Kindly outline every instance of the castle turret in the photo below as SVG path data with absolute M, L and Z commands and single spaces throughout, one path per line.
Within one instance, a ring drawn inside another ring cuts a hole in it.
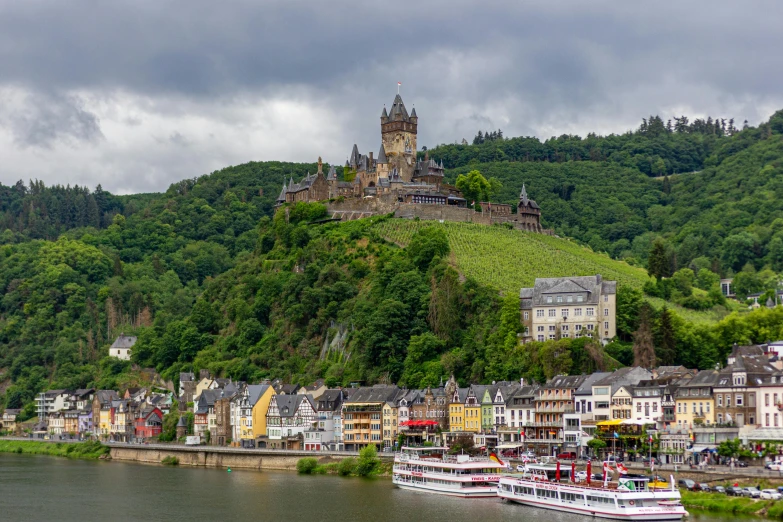
M 389 118 L 387 110 L 385 106 L 385 104 L 381 115 L 381 124 L 384 124 L 388 122 Z
M 535 201 L 529 198 L 524 183 L 523 184 L 519 199 L 517 221 L 526 229 L 534 231 L 540 231 L 540 215 L 541 213 L 540 208 Z
M 401 96 L 397 94 L 386 119 L 382 119 L 381 127 L 382 139 L 382 144 L 389 163 L 397 168 L 401 177 L 407 182 L 411 181 L 416 166 L 417 134 L 417 117 L 409 115 Z
M 281 205 L 281 204 L 285 203 L 286 199 L 287 186 L 285 180 L 284 181 L 281 192 L 276 201 L 277 205 Z

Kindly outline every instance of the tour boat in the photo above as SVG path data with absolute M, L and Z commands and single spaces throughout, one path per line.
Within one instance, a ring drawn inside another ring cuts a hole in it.
M 673 477 L 667 489 L 649 489 L 649 477 L 641 475 L 621 475 L 616 482 L 591 480 L 589 471 L 585 482 L 560 482 L 570 480 L 575 468 L 560 470 L 558 465 L 529 465 L 522 475 L 502 476 L 497 489 L 499 498 L 529 506 L 615 520 L 645 521 L 660 520 L 681 520 L 687 514 L 680 501 L 680 491 L 675 487 Z
M 466 454 L 448 455 L 446 447 L 403 447 L 400 452 L 395 454 L 393 470 L 393 483 L 402 489 L 414 490 L 460 497 L 496 497 L 500 471 L 506 468 L 500 461 L 484 457 L 474 457 Z

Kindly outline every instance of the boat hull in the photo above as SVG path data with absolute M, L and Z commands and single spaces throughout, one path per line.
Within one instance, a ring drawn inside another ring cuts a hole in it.
M 642 512 L 630 512 L 622 513 L 610 511 L 603 511 L 593 507 L 583 507 L 569 506 L 536 500 L 508 497 L 502 495 L 499 497 L 505 500 L 524 505 L 544 509 L 548 509 L 582 515 L 611 520 L 642 521 L 677 521 L 682 520 L 685 514 L 684 510 L 660 511 L 644 513 Z
M 427 484 L 415 485 L 404 483 L 394 483 L 400 489 L 425 493 L 437 494 L 463 498 L 496 498 L 497 494 L 495 490 L 489 489 L 485 491 L 466 491 L 443 489 L 439 489 L 433 486 L 428 486 Z

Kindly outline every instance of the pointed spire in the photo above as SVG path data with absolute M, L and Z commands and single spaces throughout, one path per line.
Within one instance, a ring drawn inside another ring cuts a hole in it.
M 388 163 L 387 157 L 385 153 L 384 147 L 382 142 L 381 144 L 377 159 L 377 163 L 382 164 Z
M 390 120 L 395 121 L 400 120 L 405 121 L 409 121 L 409 116 L 401 97 L 398 93 L 394 100 L 391 110 L 389 114 Z
M 439 166 L 439 167 L 442 171 L 444 169 L 443 160 L 441 159 Z
M 384 105 L 383 110 L 381 116 L 381 118 L 388 118 L 388 113 L 385 104 Z
M 287 188 L 285 180 L 284 180 L 281 192 L 277 200 L 278 201 L 285 201 L 286 197 Z
M 520 201 L 523 205 L 527 205 L 528 201 L 528 197 L 525 186 L 524 182 L 523 181 L 522 191 L 521 189 L 520 197 Z
M 329 169 L 327 177 L 327 181 L 336 181 L 337 179 L 336 170 L 335 168 L 332 164 Z
M 415 108 L 415 106 L 413 106 L 410 115 L 411 118 L 416 118 L 417 116 Z

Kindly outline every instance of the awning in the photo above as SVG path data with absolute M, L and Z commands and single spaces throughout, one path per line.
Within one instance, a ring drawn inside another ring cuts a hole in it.
M 645 423 L 641 421 L 629 419 L 627 419 L 622 421 L 623 426 L 624 425 L 636 425 L 641 426 L 645 424 L 653 424 L 652 422 L 648 423 Z
M 596 423 L 596 426 L 615 426 L 619 425 L 623 423 L 623 419 L 612 419 L 614 420 L 601 421 Z
M 699 453 L 714 450 L 718 447 L 714 445 L 694 445 L 691 449 L 690 451 L 694 453 Z
M 520 443 L 503 443 L 505 444 L 500 444 L 496 446 L 499 449 L 515 449 L 524 446 L 524 444 Z

